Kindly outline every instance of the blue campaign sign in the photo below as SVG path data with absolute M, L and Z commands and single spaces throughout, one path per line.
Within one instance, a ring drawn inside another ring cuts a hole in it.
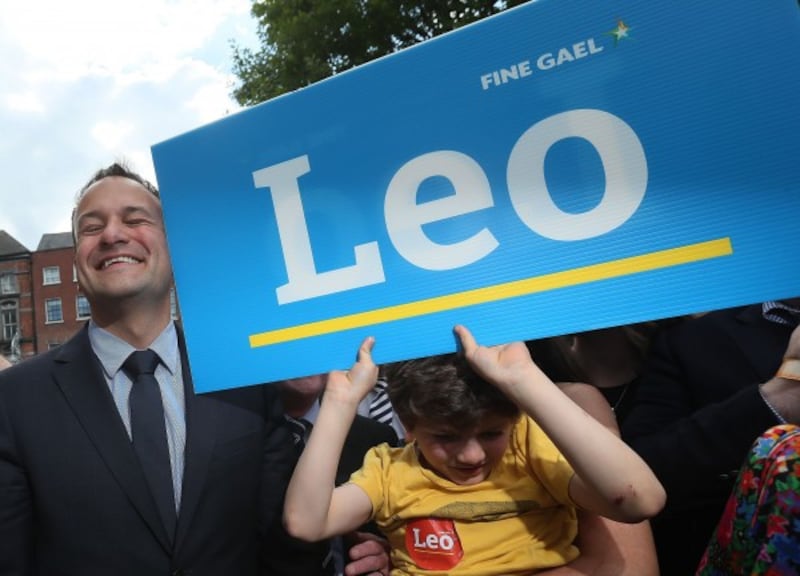
M 795 0 L 674 2 L 539 0 L 153 146 L 192 369 L 198 391 L 248 385 L 350 366 L 362 338 L 376 336 L 375 361 L 385 362 L 455 350 L 452 325 L 463 322 L 486 344 L 559 334 L 799 295 L 800 149 L 800 11 Z

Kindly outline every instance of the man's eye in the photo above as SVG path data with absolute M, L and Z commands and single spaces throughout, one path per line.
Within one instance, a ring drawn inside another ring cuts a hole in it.
M 486 440 L 490 440 L 497 439 L 503 435 L 503 430 L 490 430 L 492 431 L 481 432 L 480 437 Z
M 94 224 L 90 225 L 86 225 L 80 229 L 80 235 L 88 235 L 95 234 L 102 230 L 102 226 L 98 224 Z

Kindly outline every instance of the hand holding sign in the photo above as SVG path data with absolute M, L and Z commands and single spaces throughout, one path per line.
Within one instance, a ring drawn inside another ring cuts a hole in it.
M 457 325 L 454 329 L 460 340 L 465 356 L 474 370 L 485 379 L 494 385 L 511 399 L 518 403 L 520 397 L 530 385 L 532 378 L 538 381 L 542 379 L 550 382 L 534 363 L 527 348 L 523 342 L 517 342 L 489 347 L 479 345 L 469 330 L 464 325 Z
M 332 371 L 328 377 L 325 393 L 325 397 L 350 405 L 357 406 L 374 386 L 378 375 L 378 369 L 372 359 L 371 352 L 375 342 L 374 337 L 367 337 L 362 342 L 358 351 L 357 360 L 349 371 Z

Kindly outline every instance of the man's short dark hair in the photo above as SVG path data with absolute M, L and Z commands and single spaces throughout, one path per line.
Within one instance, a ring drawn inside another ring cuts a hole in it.
M 76 205 L 78 204 L 86 192 L 88 188 L 97 182 L 105 178 L 114 176 L 123 177 L 133 180 L 141 185 L 155 196 L 160 197 L 158 189 L 146 179 L 131 169 L 123 162 L 115 162 L 107 167 L 99 169 L 79 191 L 76 200 Z

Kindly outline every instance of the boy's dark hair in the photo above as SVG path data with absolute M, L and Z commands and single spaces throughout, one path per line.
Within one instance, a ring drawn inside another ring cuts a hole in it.
M 141 185 L 148 191 L 160 200 L 160 194 L 156 186 L 155 186 L 142 176 L 131 169 L 123 162 L 115 162 L 110 165 L 95 172 L 86 184 L 77 193 L 73 208 L 72 215 L 73 241 L 77 244 L 77 229 L 76 224 L 77 208 L 86 192 L 92 185 L 105 178 L 115 176 L 127 178 L 136 182 Z
M 405 427 L 412 430 L 420 419 L 448 424 L 456 428 L 465 429 L 476 426 L 482 418 L 489 414 L 515 418 L 520 414 L 519 408 L 498 389 L 476 374 L 462 355 L 447 354 L 386 365 L 385 373 L 389 384 L 387 391 L 394 410 Z

